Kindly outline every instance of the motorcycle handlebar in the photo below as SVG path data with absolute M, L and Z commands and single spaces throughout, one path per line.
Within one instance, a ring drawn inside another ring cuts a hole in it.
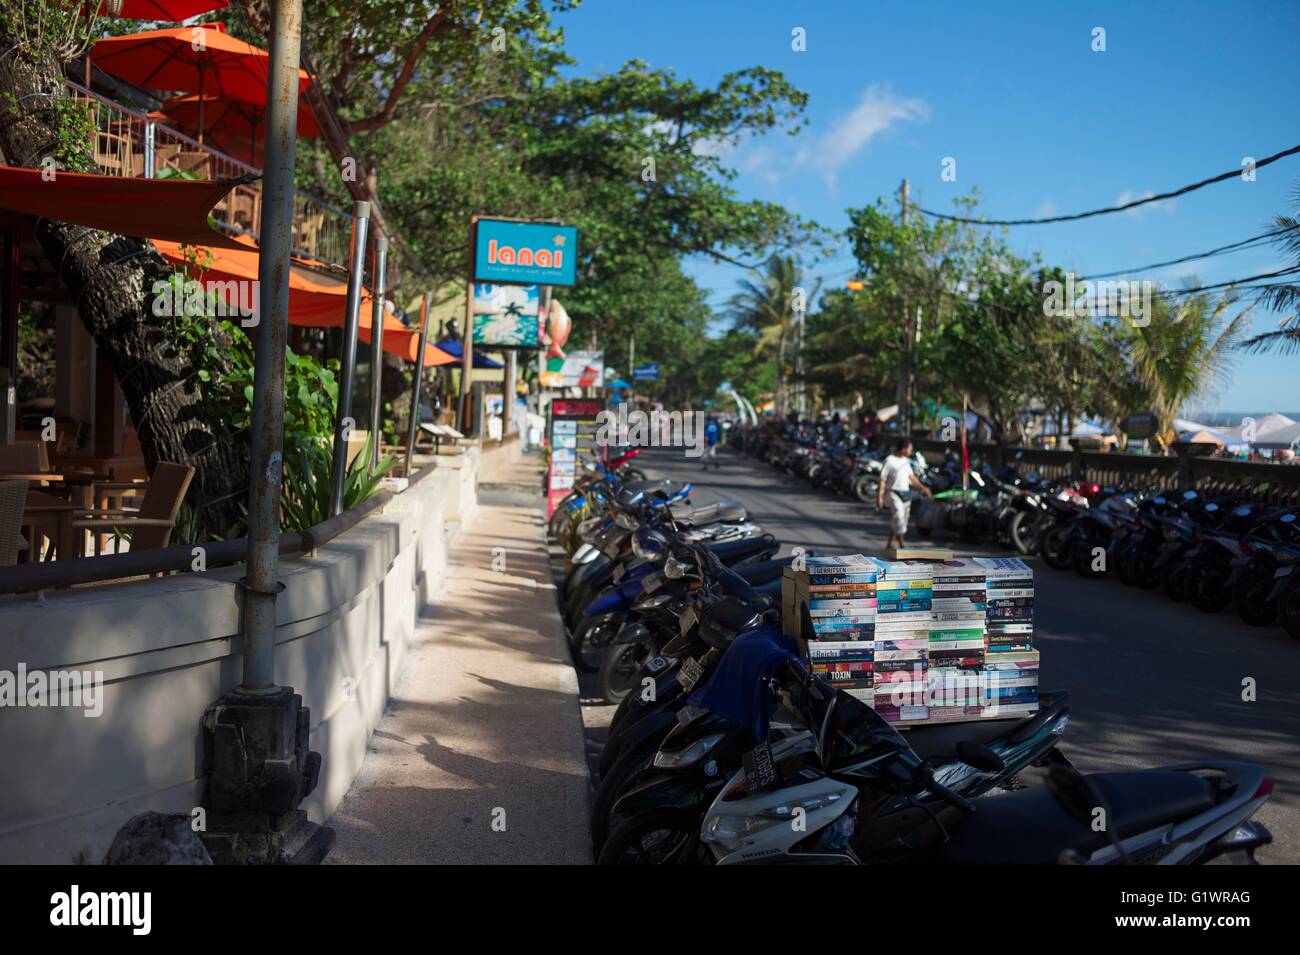
M 972 814 L 976 811 L 972 802 L 940 783 L 934 777 L 930 772 L 926 781 L 926 787 L 943 801 L 954 808 L 966 814 Z

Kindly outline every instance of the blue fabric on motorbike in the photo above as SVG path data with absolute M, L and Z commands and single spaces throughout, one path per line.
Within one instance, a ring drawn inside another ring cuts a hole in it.
M 788 659 L 799 660 L 794 640 L 772 626 L 760 626 L 738 635 L 728 648 L 707 684 L 693 692 L 688 701 L 690 705 L 704 707 L 719 716 L 752 728 L 757 740 L 766 741 L 769 735 L 770 697 L 767 682 L 780 664 Z

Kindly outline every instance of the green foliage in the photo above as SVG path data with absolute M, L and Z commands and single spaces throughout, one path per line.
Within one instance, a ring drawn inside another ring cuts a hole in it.
M 282 529 L 286 531 L 301 531 L 328 519 L 330 515 L 331 480 L 333 455 L 331 444 L 323 438 L 295 441 L 293 452 L 286 445 L 285 460 L 286 480 L 281 500 L 283 514 Z M 396 459 L 391 453 L 381 457 L 378 467 L 372 472 L 368 468 L 371 455 L 372 434 L 345 472 L 343 503 L 344 510 L 357 506 L 375 494 L 381 480 L 394 466 Z

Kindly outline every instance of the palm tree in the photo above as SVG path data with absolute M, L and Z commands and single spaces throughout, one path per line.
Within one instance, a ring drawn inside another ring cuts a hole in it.
M 820 279 L 810 288 L 804 284 L 803 273 L 793 256 L 772 255 L 767 261 L 763 272 L 755 271 L 755 277 L 739 280 L 739 290 L 729 300 L 727 311 L 736 327 L 754 332 L 757 336 L 754 355 L 775 357 L 777 365 L 777 414 L 784 417 L 788 404 L 788 355 L 792 346 L 798 348 L 802 335 L 804 314 L 820 288 Z
M 1266 352 L 1275 349 L 1287 354 L 1300 351 L 1300 286 L 1292 283 L 1278 283 L 1259 290 L 1258 301 L 1267 308 L 1282 312 L 1291 311 L 1280 322 L 1277 330 L 1255 335 L 1243 342 L 1241 348 L 1253 352 Z M 1278 215 L 1274 221 L 1279 231 L 1273 241 L 1294 264 L 1300 270 L 1300 220 L 1292 216 Z M 1294 204 L 1300 209 L 1300 188 L 1296 189 Z
M 1219 296 L 1216 302 L 1204 294 L 1190 296 L 1174 303 L 1168 295 L 1161 295 L 1153 300 L 1154 312 L 1147 324 L 1140 326 L 1129 325 L 1123 337 L 1127 339 L 1131 367 L 1149 399 L 1151 411 L 1156 415 L 1162 437 L 1171 430 L 1175 417 L 1188 406 L 1212 396 L 1228 381 L 1233 365 L 1232 352 L 1241 346 L 1243 337 L 1249 328 L 1248 317 L 1253 307 L 1246 308 L 1229 321 L 1224 314 L 1239 301 L 1237 294 L 1230 291 Z

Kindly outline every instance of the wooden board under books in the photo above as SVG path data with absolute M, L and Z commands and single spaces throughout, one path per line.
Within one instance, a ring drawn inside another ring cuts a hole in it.
M 925 560 L 944 561 L 954 559 L 955 553 L 948 549 L 933 547 L 906 547 L 904 548 L 888 548 L 883 553 L 884 557 L 891 560 Z

